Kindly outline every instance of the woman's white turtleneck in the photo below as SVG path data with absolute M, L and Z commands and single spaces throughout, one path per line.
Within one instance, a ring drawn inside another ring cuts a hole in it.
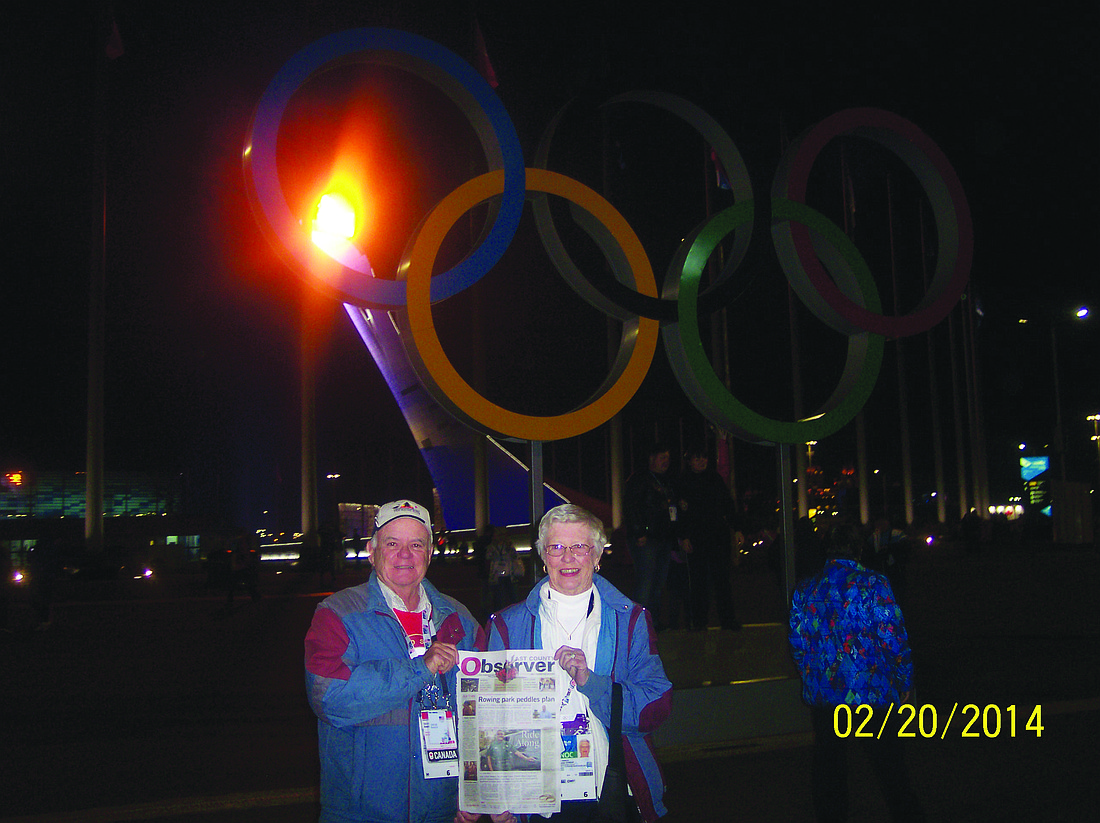
M 594 670 L 598 647 L 602 606 L 599 594 L 594 585 L 588 591 L 575 595 L 568 595 L 555 591 L 547 583 L 540 597 L 541 636 L 543 649 L 552 653 L 564 645 L 580 649 L 584 652 L 589 671 Z M 588 699 L 574 686 L 570 691 L 569 700 L 561 712 L 562 719 L 571 719 L 578 713 L 583 712 L 589 716 L 589 727 L 592 739 L 597 792 L 601 790 L 608 759 L 609 747 L 607 731 L 602 722 L 592 714 Z

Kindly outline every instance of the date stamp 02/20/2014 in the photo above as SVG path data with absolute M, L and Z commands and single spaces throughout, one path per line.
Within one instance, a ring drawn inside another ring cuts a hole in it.
M 836 706 L 833 713 L 833 728 L 837 738 L 882 738 L 884 734 L 895 735 L 899 738 L 947 739 L 949 733 L 962 739 L 997 738 L 1003 736 L 1014 738 L 1019 734 L 1041 738 L 1043 729 L 1041 705 L 1017 707 L 1014 703 L 1003 707 L 996 704 L 981 705 L 970 703 L 961 705 L 956 701 L 944 719 L 941 709 L 932 704 L 915 705 L 908 703 L 872 707 L 866 704 Z

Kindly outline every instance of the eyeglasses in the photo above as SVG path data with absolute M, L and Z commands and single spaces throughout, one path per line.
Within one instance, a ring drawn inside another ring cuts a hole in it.
M 575 557 L 586 557 L 593 550 L 594 546 L 586 544 L 576 544 L 571 546 L 567 546 L 560 544 L 553 544 L 545 547 L 545 553 L 550 556 L 557 557 L 563 556 L 567 550 Z

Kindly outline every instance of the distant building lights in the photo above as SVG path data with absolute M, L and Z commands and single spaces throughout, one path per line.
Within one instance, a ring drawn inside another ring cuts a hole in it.
M 288 551 L 289 552 L 282 552 L 262 553 L 260 557 L 262 562 L 285 561 L 296 561 L 300 560 L 300 553 Z

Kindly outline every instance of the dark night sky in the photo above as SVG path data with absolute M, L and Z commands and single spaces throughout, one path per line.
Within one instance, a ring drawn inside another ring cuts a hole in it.
M 266 245 L 248 208 L 239 159 L 254 104 L 277 69 L 301 47 L 332 31 L 381 24 L 427 36 L 472 60 L 471 8 L 476 8 L 501 88 L 529 161 L 543 126 L 560 104 L 577 93 L 599 98 L 636 87 L 671 90 L 700 105 L 726 127 L 748 162 L 757 192 L 766 191 L 783 141 L 843 107 L 876 105 L 912 120 L 943 148 L 966 188 L 975 224 L 974 288 L 983 308 L 983 367 L 994 483 L 1011 442 L 1044 437 L 1052 415 L 1048 337 L 1015 325 L 1021 311 L 1036 315 L 1099 297 L 1096 276 L 1098 76 L 1095 3 L 1054 3 L 1041 12 L 920 20 L 885 11 L 869 17 L 830 13 L 819 4 L 783 4 L 780 10 L 692 13 L 690 3 L 599 18 L 588 4 L 555 4 L 553 13 L 513 3 L 117 2 L 114 6 L 126 53 L 108 65 L 108 101 L 95 103 L 95 20 L 40 4 L 14 21 L 3 73 L 3 385 L 0 466 L 43 470 L 82 468 L 85 448 L 87 287 L 96 202 L 91 174 L 95 112 L 107 113 L 107 469 L 177 470 L 196 480 L 200 503 L 234 516 L 278 505 L 295 517 L 298 461 L 296 371 L 300 286 Z M 347 496 L 375 500 L 421 489 L 427 478 L 393 401 L 338 305 L 310 298 L 331 328 L 319 391 L 321 473 L 341 472 Z M 494 358 L 489 368 L 514 373 L 513 360 L 541 378 L 522 385 L 523 402 L 565 403 L 590 380 L 581 325 L 602 331 L 602 318 L 557 284 L 536 247 L 521 240 L 485 289 L 486 331 L 495 349 L 514 353 Z M 617 205 L 638 230 L 659 272 L 678 237 L 702 218 L 698 162 L 669 121 L 655 115 L 651 125 L 622 121 Z M 787 354 L 781 286 L 753 281 L 731 309 L 737 350 L 745 354 L 746 397 L 776 379 L 775 350 Z M 1096 476 L 1083 416 L 1100 410 L 1100 377 L 1094 356 L 1100 328 L 1067 326 L 1060 337 L 1067 434 L 1083 479 Z M 669 438 L 676 413 L 687 412 L 660 353 L 651 378 L 627 414 L 640 439 L 658 416 Z M 422 209 L 446 193 L 448 170 L 415 178 L 417 205 L 401 212 L 379 260 L 396 259 Z M 875 462 L 893 463 L 891 347 L 869 412 Z M 578 144 L 563 152 L 560 168 L 579 176 L 599 158 L 599 147 Z M 818 446 L 818 459 L 835 466 L 852 461 L 849 433 Z M 452 340 L 466 340 L 468 309 L 460 302 L 440 315 Z M 771 482 L 771 465 L 746 447 L 746 469 Z M 534 283 L 541 289 L 539 305 L 515 311 Z M 917 472 L 927 474 L 927 444 L 917 444 Z M 868 214 L 882 195 L 870 191 L 861 199 Z M 881 237 L 866 254 L 881 261 Z

